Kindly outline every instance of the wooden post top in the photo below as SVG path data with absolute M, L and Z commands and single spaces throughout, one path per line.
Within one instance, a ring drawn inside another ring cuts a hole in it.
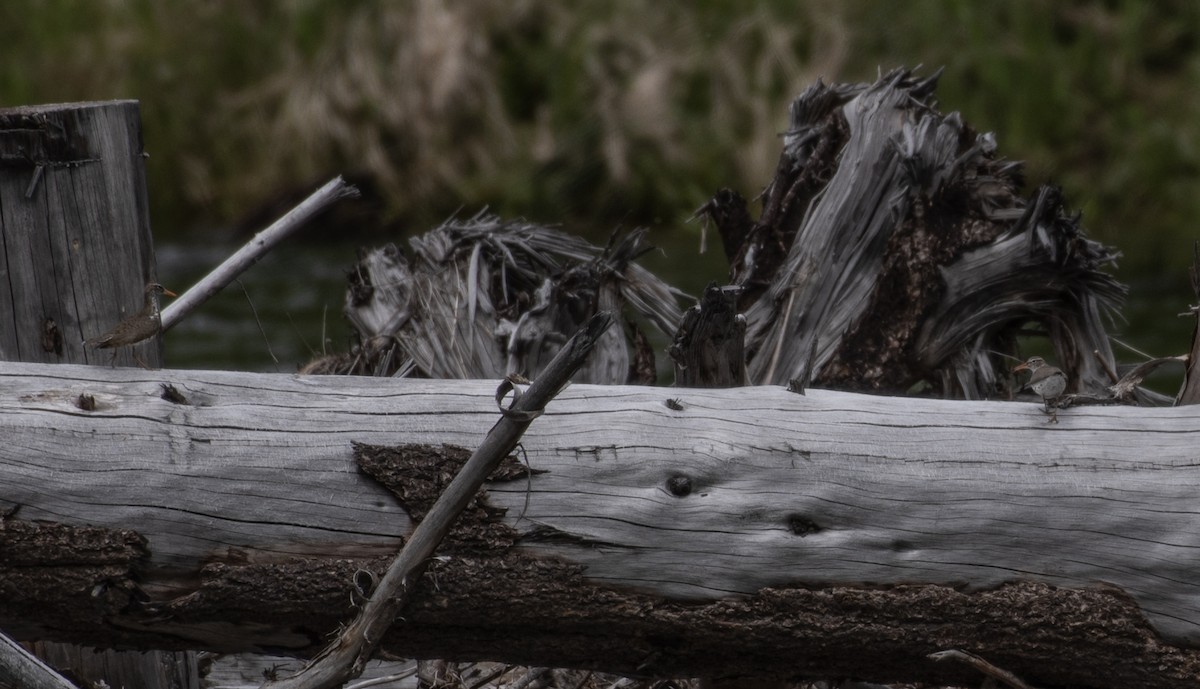
M 0 109 L 0 251 L 5 279 L 0 280 L 0 360 L 53 363 L 109 363 L 109 352 L 84 352 L 82 340 L 99 334 L 141 308 L 144 287 L 155 275 L 146 186 L 139 103 L 133 100 L 25 106 Z M 157 338 L 138 348 L 137 357 L 151 366 L 162 365 L 161 345 Z M 113 363 L 134 366 L 134 351 L 121 351 Z

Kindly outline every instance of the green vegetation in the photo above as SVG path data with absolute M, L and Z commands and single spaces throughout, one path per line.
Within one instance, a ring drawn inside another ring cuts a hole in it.
M 112 98 L 141 99 L 156 233 L 181 239 L 225 224 L 289 187 L 312 185 L 337 172 L 361 173 L 377 182 L 391 217 L 420 230 L 458 209 L 489 205 L 497 212 L 591 228 L 648 224 L 694 233 L 683 221 L 718 188 L 726 185 L 752 195 L 771 177 L 789 100 L 814 80 L 867 80 L 896 65 L 946 67 L 939 92 L 944 111 L 959 110 L 975 128 L 996 131 L 1004 156 L 1029 161 L 1029 181 L 1061 183 L 1093 235 L 1124 250 L 1127 269 L 1183 275 L 1200 207 L 1200 6 L 1189 1 L 1023 2 L 822 0 L 814 2 L 706 3 L 410 0 L 405 2 L 302 0 L 261 3 L 203 0 L 6 0 L 0 4 L 0 106 Z

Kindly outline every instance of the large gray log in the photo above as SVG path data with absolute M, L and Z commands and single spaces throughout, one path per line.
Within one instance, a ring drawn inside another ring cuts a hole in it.
M 517 578 L 555 572 L 594 593 L 558 598 L 479 601 L 505 573 L 491 569 L 434 569 L 435 590 L 398 626 L 389 650 L 430 654 L 456 644 L 457 655 L 647 671 L 677 671 L 708 656 L 729 661 L 702 646 L 663 641 L 720 632 L 720 626 L 693 623 L 669 630 L 660 605 L 677 621 L 699 609 L 725 616 L 743 593 L 772 611 L 753 632 L 722 639 L 732 654 L 773 639 L 784 646 L 805 637 L 808 626 L 826 645 L 835 637 L 818 622 L 846 615 L 856 621 L 849 650 L 877 642 L 878 636 L 910 625 L 915 633 L 932 635 L 869 661 L 829 650 L 750 662 L 800 669 L 802 675 L 968 679 L 917 654 L 964 641 L 970 621 L 923 608 L 922 595 L 980 605 L 981 643 L 999 644 L 1011 670 L 1079 687 L 1141 681 L 1153 664 L 1160 686 L 1189 686 L 1170 677 L 1196 678 L 1200 655 L 1162 645 L 1147 635 L 1120 651 L 1119 670 L 1072 667 L 1057 653 L 1085 652 L 1091 659 L 1138 623 L 1115 613 L 1124 591 L 1172 644 L 1200 643 L 1200 480 L 1194 468 L 1200 409 L 1070 408 L 1049 425 L 1038 404 L 902 399 L 813 390 L 798 396 L 776 387 L 717 390 L 575 385 L 565 390 L 522 440 L 534 477 L 491 485 L 488 500 L 514 534 L 520 555 L 540 563 Z M 449 443 L 474 448 L 495 420 L 494 383 L 0 364 L 0 509 L 18 508 L 6 531 L 39 520 L 137 530 L 149 554 L 132 580 L 148 600 L 107 609 L 94 628 L 55 629 L 54 587 L 16 578 L 11 567 L 0 582 L 0 625 L 17 634 L 110 635 L 115 643 L 210 647 L 221 651 L 264 647 L 311 653 L 324 631 L 303 627 L 283 610 L 302 598 L 313 621 L 344 617 L 356 562 L 387 553 L 412 529 L 399 500 L 356 467 L 351 441 L 385 445 Z M 218 597 L 255 563 L 280 563 L 299 556 L 327 560 L 326 579 L 304 579 L 315 563 L 273 572 L 276 575 L 323 582 L 327 599 L 299 587 L 246 578 L 244 598 Z M 633 653 L 647 643 L 657 655 L 649 667 L 627 657 L 603 656 L 611 647 L 596 637 L 624 618 L 647 626 L 636 638 L 619 638 L 611 653 Z M 536 610 L 536 632 L 464 635 L 462 625 L 526 618 Z M 98 607 L 123 580 L 119 571 L 103 582 L 85 582 Z M 1022 605 L 1033 600 L 1070 602 L 1058 611 L 1031 621 Z M 882 618 L 855 596 L 907 605 Z M 163 399 L 162 384 L 169 383 L 189 401 L 187 405 Z M 80 409 L 80 396 L 91 396 L 95 410 Z

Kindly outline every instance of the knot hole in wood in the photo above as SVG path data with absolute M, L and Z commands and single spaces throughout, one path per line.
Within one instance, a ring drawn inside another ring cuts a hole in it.
M 676 497 L 685 497 L 691 493 L 693 489 L 693 482 L 689 477 L 682 475 L 676 475 L 671 477 L 667 481 L 667 487 L 669 492 Z
M 802 515 L 794 514 L 788 517 L 787 521 L 788 529 L 794 534 L 803 537 L 817 533 L 824 529 L 809 518 Z

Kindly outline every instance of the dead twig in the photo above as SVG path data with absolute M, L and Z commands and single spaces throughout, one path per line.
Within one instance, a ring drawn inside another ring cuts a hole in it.
M 1185 361 L 1185 372 L 1184 383 L 1176 401 L 1177 406 L 1190 405 L 1200 403 L 1200 369 L 1198 369 L 1198 360 L 1200 360 L 1200 305 L 1189 307 L 1188 313 L 1179 315 L 1192 315 L 1196 320 L 1190 349 Z M 1189 270 L 1190 279 L 1194 294 L 1200 304 L 1200 242 L 1195 242 L 1193 246 L 1194 261 Z
M 1097 362 L 1109 377 L 1111 382 L 1115 384 L 1121 379 L 1106 357 L 1098 350 L 1093 350 L 1093 355 Z
M 1117 399 L 1132 399 L 1134 392 L 1146 376 L 1163 364 L 1173 362 L 1181 362 L 1187 365 L 1187 356 L 1178 356 L 1176 357 L 1164 357 L 1152 359 L 1144 362 L 1127 373 L 1116 383 L 1108 388 Z
M 513 391 L 512 402 L 479 446 L 416 528 L 355 619 L 342 632 L 337 639 L 296 675 L 262 684 L 263 689 L 332 689 L 359 675 L 399 612 L 408 602 L 432 555 L 458 516 L 473 498 L 486 479 L 513 450 L 527 427 L 586 360 L 600 338 L 614 321 L 611 313 L 600 312 L 589 320 L 567 343 L 521 395 L 510 378 L 500 388 Z
M 1038 689 L 1032 685 L 1028 684 L 1012 673 L 995 666 L 975 654 L 955 649 L 950 649 L 929 654 L 927 657 L 936 661 L 951 660 L 957 660 L 970 665 L 986 675 L 1015 689 Z
M 512 668 L 506 665 L 502 665 L 490 672 L 486 674 L 483 678 L 475 682 L 468 687 L 468 689 L 482 689 L 483 687 L 507 672 Z
M 261 232 L 163 310 L 161 316 L 162 332 L 166 332 L 255 263 L 272 248 L 319 213 L 338 200 L 359 195 L 359 191 L 339 176 L 331 180 L 282 217 Z

